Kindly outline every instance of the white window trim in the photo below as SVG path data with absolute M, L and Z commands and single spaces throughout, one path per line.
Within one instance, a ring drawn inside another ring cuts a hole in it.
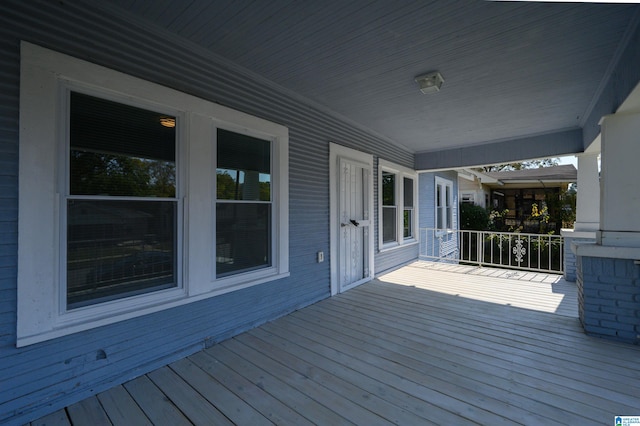
M 417 189 L 418 175 L 416 171 L 406 167 L 387 161 L 383 159 L 379 159 L 378 164 L 378 243 L 380 252 L 389 250 L 412 244 L 418 244 L 416 236 L 417 232 L 418 204 L 418 193 Z M 382 180 L 383 172 L 392 173 L 396 175 L 395 183 L 396 205 L 396 241 L 385 243 L 383 240 L 383 199 Z M 413 213 L 412 222 L 413 236 L 409 238 L 404 239 L 404 195 L 403 180 L 405 177 L 413 180 Z
M 288 129 L 283 126 L 162 86 L 22 41 L 21 50 L 19 185 L 19 207 L 17 343 L 20 347 L 178 306 L 265 282 L 289 276 L 288 194 Z M 178 258 L 180 274 L 177 287 L 80 308 L 65 312 L 61 291 L 60 279 L 61 273 L 60 252 L 63 240 L 60 234 L 61 186 L 60 181 L 65 173 L 62 139 L 66 131 L 64 99 L 69 88 L 124 103 L 149 107 L 173 113 L 181 124 L 179 137 L 178 168 L 183 187 L 178 188 L 179 205 L 183 206 L 178 224 L 182 234 L 182 251 Z M 216 280 L 212 266 L 215 253 L 215 182 L 216 164 L 215 136 L 217 127 L 267 139 L 273 142 L 273 192 L 275 201 L 272 226 L 273 262 L 272 267 Z
M 443 234 L 455 230 L 456 226 L 454 214 L 454 201 L 455 199 L 453 189 L 453 181 L 443 178 L 439 176 L 435 176 L 434 195 L 434 208 L 435 212 L 434 217 L 434 226 L 437 234 Z M 451 228 L 438 228 L 438 217 L 441 213 L 438 209 L 438 194 L 437 187 L 442 186 L 443 190 L 440 192 L 444 208 L 442 212 L 444 216 L 441 223 L 446 224 L 447 220 L 446 191 L 446 187 L 450 187 L 451 201 Z

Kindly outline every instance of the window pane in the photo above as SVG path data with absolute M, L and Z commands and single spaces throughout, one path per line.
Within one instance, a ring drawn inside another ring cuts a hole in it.
M 264 140 L 224 130 L 218 128 L 217 135 L 217 200 L 238 200 L 271 201 L 271 141 Z
M 272 262 L 271 245 L 271 205 L 266 203 L 217 203 L 216 210 L 216 276 L 219 277 L 271 266 Z
M 176 286 L 176 203 L 172 201 L 117 201 L 73 200 L 67 201 L 67 308 L 71 309 L 133 295 Z
M 395 206 L 395 176 L 393 173 L 383 172 L 382 175 L 382 204 L 385 206 Z
M 405 209 L 404 211 L 403 230 L 404 228 L 403 236 L 404 238 L 408 238 L 413 237 L 413 210 L 409 209 Z
M 404 207 L 413 207 L 413 196 L 414 190 L 413 183 L 413 179 L 408 178 L 404 177 L 406 178 L 403 178 L 403 186 L 404 192 L 403 190 L 404 200 Z
M 383 207 L 383 243 L 393 242 L 397 241 L 396 234 L 396 207 Z
M 443 207 L 437 207 L 436 212 L 437 229 L 443 229 L 443 216 L 444 212 L 443 211 Z
M 446 225 L 447 229 L 453 229 L 452 222 L 452 188 L 449 184 L 446 187 L 446 199 L 445 203 L 446 209 Z
M 81 94 L 72 92 L 70 98 L 70 194 L 75 195 L 100 195 L 154 197 L 174 197 L 176 185 L 175 154 L 176 141 L 176 119 L 159 113 Z M 170 120 L 174 127 L 167 127 L 161 124 L 161 120 Z

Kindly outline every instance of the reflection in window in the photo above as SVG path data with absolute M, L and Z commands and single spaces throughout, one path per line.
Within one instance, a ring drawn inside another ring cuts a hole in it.
M 413 227 L 414 205 L 413 197 L 414 191 L 414 179 L 403 177 L 403 192 L 404 208 L 403 217 L 403 238 L 413 238 Z
M 395 242 L 397 240 L 396 233 L 396 217 L 397 212 L 395 188 L 396 182 L 395 183 L 396 176 L 395 174 L 382 171 L 382 206 L 383 215 L 382 219 L 383 225 L 383 243 Z
M 216 276 L 221 277 L 271 266 L 272 262 L 272 210 L 271 177 L 271 142 L 218 128 L 217 134 L 216 205 Z
M 177 241 L 176 160 L 176 119 L 172 116 L 174 127 L 167 127 L 160 122 L 167 115 L 78 93 L 72 92 L 70 96 L 69 139 L 69 192 L 66 203 L 67 273 L 67 308 L 72 309 L 138 294 L 177 286 L 176 262 Z
M 437 229 L 451 229 L 454 227 L 453 220 L 453 185 L 451 181 L 436 177 L 436 225 Z

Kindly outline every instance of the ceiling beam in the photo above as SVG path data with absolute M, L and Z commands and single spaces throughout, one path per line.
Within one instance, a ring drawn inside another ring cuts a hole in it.
M 582 122 L 583 132 L 583 143 L 585 151 L 600 133 L 600 121 L 603 116 L 614 113 L 627 98 L 640 81 L 640 10 L 638 10 L 631 21 L 609 68 L 588 109 Z
M 415 169 L 420 171 L 479 166 L 479 165 L 507 163 L 542 158 L 554 157 L 575 154 L 583 151 L 583 137 L 581 129 L 577 128 L 545 134 L 466 147 L 419 153 L 415 155 Z

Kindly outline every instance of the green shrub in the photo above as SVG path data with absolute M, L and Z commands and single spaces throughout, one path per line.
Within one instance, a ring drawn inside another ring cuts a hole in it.
M 462 203 L 460 206 L 460 225 L 461 229 L 472 230 L 487 230 L 489 226 L 489 215 L 485 208 L 475 205 L 466 203 Z

